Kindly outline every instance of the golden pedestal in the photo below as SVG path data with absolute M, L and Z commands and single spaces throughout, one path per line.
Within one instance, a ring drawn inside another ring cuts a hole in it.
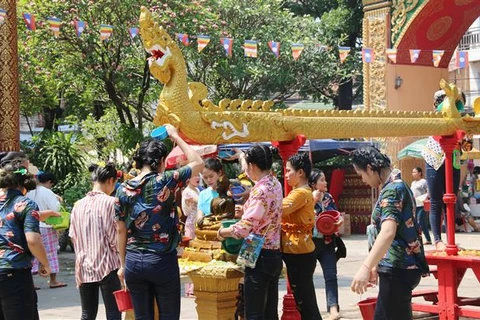
M 208 274 L 205 269 L 198 272 L 192 272 L 189 275 L 193 282 L 194 286 L 194 291 L 196 299 L 198 320 L 233 320 L 234 318 L 236 305 L 236 298 L 238 291 L 238 286 L 239 280 L 243 277 L 243 273 L 236 270 L 227 270 L 222 274 Z

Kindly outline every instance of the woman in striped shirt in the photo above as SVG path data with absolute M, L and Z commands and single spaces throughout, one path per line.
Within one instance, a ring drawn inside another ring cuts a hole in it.
M 114 165 L 110 163 L 104 166 L 92 165 L 89 169 L 92 174 L 93 190 L 75 204 L 71 214 L 71 224 L 69 233 L 76 253 L 76 265 L 75 270 L 76 282 L 80 292 L 82 311 L 82 320 L 95 319 L 98 311 L 98 291 L 101 290 L 106 312 L 106 320 L 120 320 L 121 316 L 112 292 L 122 289 L 117 273 L 120 266 L 120 260 L 117 245 L 117 235 L 115 215 L 115 198 L 110 196 L 114 189 L 117 178 L 117 172 Z

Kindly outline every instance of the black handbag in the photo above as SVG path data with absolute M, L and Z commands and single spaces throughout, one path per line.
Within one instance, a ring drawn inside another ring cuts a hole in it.
M 347 254 L 347 249 L 344 242 L 343 242 L 342 238 L 337 236 L 334 241 L 335 241 L 335 249 L 336 247 L 335 253 L 337 261 L 342 258 L 346 258 Z

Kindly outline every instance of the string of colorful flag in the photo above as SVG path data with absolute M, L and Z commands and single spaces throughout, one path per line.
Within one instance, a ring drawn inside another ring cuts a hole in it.
M 258 41 L 254 40 L 245 40 L 243 45 L 245 57 L 257 58 L 258 50 Z M 60 35 L 61 19 L 54 17 L 49 17 L 47 20 L 49 28 L 53 33 L 56 38 Z M 100 24 L 100 40 L 104 41 L 109 39 L 113 35 L 114 26 L 107 24 Z M 468 51 L 457 51 L 456 56 L 456 67 L 462 69 L 468 65 Z M 210 42 L 211 39 L 209 35 L 200 34 L 196 36 L 197 42 L 197 49 L 200 53 Z M 232 53 L 234 38 L 220 38 L 221 45 L 224 49 L 227 56 L 231 57 Z M 29 13 L 23 13 L 22 16 L 28 30 L 35 31 L 36 27 L 35 16 Z M 372 63 L 375 59 L 375 54 L 373 48 L 362 48 L 362 59 L 364 63 Z M 304 48 L 304 44 L 294 42 L 291 46 L 291 52 L 294 60 L 298 60 Z M 434 67 L 438 67 L 446 50 L 432 50 L 432 59 Z M 351 51 L 351 47 L 338 46 L 340 62 L 343 63 L 349 55 Z M 86 22 L 79 20 L 74 20 L 77 38 L 81 36 L 87 26 Z M 273 54 L 278 58 L 280 57 L 280 42 L 273 41 L 269 41 L 268 45 Z M 397 48 L 386 49 L 386 54 L 389 60 L 395 64 L 397 59 Z M 422 50 L 418 49 L 409 49 L 411 64 L 416 63 Z M 188 34 L 176 33 L 177 39 L 186 46 L 190 46 L 190 37 Z M 133 27 L 128 29 L 131 37 L 133 39 L 140 33 L 138 28 Z M 5 21 L 7 13 L 5 9 L 0 9 L 0 25 Z M 316 45 L 322 49 L 329 48 L 322 45 Z

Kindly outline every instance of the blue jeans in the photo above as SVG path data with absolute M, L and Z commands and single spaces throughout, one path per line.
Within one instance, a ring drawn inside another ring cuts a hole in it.
M 177 254 L 176 251 L 163 255 L 145 251 L 127 251 L 126 255 L 125 278 L 126 283 L 131 295 L 136 320 L 154 320 L 154 300 L 155 298 L 159 311 L 160 320 L 178 320 L 180 317 L 180 305 L 181 297 L 180 278 Z
M 416 207 L 416 217 L 418 225 L 420 226 L 422 230 L 427 242 L 431 242 L 431 238 L 430 236 L 429 229 L 427 221 L 427 216 L 423 206 L 421 207 Z
M 106 320 L 122 320 L 122 314 L 118 309 L 116 301 L 114 297 L 113 292 L 121 289 L 120 281 L 117 275 L 117 270 L 113 270 L 99 282 L 84 283 L 79 286 L 80 297 L 81 299 L 82 313 L 81 320 L 95 320 L 97 316 L 99 300 L 99 288 L 101 291 L 106 311 Z
M 38 319 L 38 314 L 36 305 L 37 301 L 36 293 L 34 288 L 33 279 L 31 273 L 31 269 L 5 269 L 0 271 L 0 320 L 29 320 Z
M 426 163 L 426 176 L 430 197 L 430 223 L 435 243 L 441 240 L 441 217 L 444 207 L 443 196 L 446 192 L 445 181 L 445 163 L 437 170 Z M 460 179 L 460 170 L 453 168 L 453 193 L 457 195 Z
M 279 250 L 262 250 L 254 268 L 245 268 L 244 286 L 245 318 L 249 320 L 278 320 L 278 284 L 280 275 L 283 267 L 282 256 Z
M 335 247 L 334 238 L 331 243 L 325 244 L 324 238 L 313 238 L 316 247 L 315 251 L 315 255 L 322 268 L 325 283 L 326 297 L 327 307 L 328 312 L 332 306 L 339 306 L 338 299 L 338 292 L 337 269 L 337 261 L 335 253 Z
M 310 253 L 302 254 L 289 254 L 283 253 L 283 259 L 286 265 L 288 279 L 296 302 L 297 308 L 301 315 L 302 320 L 321 320 L 322 318 L 318 307 L 313 279 L 313 275 L 316 267 L 315 251 Z

